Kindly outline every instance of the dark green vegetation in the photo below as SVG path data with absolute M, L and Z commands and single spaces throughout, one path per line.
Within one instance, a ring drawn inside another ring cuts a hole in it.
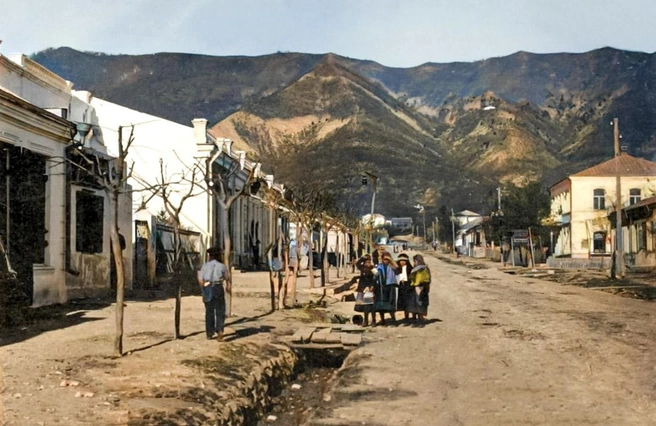
M 440 205 L 490 214 L 486 199 L 491 190 L 500 185 L 508 194 L 532 181 L 550 185 L 570 173 L 608 159 L 613 153 L 611 119 L 619 116 L 624 142 L 631 154 L 651 159 L 656 155 L 656 103 L 655 94 L 656 60 L 654 55 L 605 48 L 582 54 L 559 54 L 539 55 L 521 52 L 509 56 L 470 63 L 426 64 L 409 69 L 389 68 L 373 62 L 328 55 L 284 53 L 259 57 L 215 57 L 181 54 L 162 54 L 137 56 L 93 54 L 65 48 L 44 51 L 32 56 L 36 61 L 102 98 L 188 125 L 193 117 L 208 117 L 218 135 L 228 134 L 249 145 L 279 180 L 294 182 L 316 182 L 334 192 L 357 213 L 368 213 L 372 187 L 362 187 L 359 177 L 364 170 L 380 176 L 376 211 L 393 216 L 416 215 L 415 203 L 429 205 L 427 216 L 435 216 Z M 425 202 L 427 191 L 437 194 L 435 206 Z

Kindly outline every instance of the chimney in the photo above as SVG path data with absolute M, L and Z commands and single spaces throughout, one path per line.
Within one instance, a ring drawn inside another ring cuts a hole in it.
M 207 135 L 207 124 L 209 122 L 205 119 L 198 118 L 192 120 L 192 124 L 194 129 L 194 139 L 197 145 L 208 144 Z

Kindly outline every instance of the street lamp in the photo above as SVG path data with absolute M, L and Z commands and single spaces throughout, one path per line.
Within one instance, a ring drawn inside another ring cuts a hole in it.
M 425 208 L 423 205 L 419 204 L 418 204 L 414 206 L 415 208 L 419 209 L 419 213 L 422 214 L 423 224 L 423 232 L 424 244 L 425 244 L 427 239 L 425 221 Z M 419 234 L 417 231 L 417 236 L 419 236 Z

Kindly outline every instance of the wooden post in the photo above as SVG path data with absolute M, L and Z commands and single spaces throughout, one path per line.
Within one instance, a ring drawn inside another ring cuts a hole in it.
M 621 170 L 620 170 L 617 157 L 621 156 L 621 150 L 619 141 L 620 137 L 619 128 L 619 122 L 618 118 L 613 118 L 614 136 L 614 151 L 616 159 L 616 231 L 616 236 L 614 277 L 619 278 L 623 278 L 624 274 L 623 244 L 622 225 L 622 211 L 621 188 Z
M 510 243 L 511 248 L 510 252 L 510 256 L 512 260 L 512 266 L 515 267 L 515 263 L 514 248 L 514 240 L 513 236 L 510 237 L 511 241 L 511 245 Z
M 341 266 L 340 253 L 341 255 L 340 239 L 339 234 L 340 236 L 340 232 L 339 229 L 336 233 L 336 243 L 335 247 L 336 259 L 336 277 L 339 278 L 341 277 Z
M 110 195 L 110 203 L 112 215 L 110 234 L 111 245 L 115 260 L 117 282 L 116 287 L 116 330 L 114 350 L 114 355 L 118 357 L 122 356 L 123 352 L 124 298 L 124 268 L 118 228 L 119 194 L 123 176 L 125 155 L 122 137 L 122 126 L 118 126 L 118 144 L 119 156 L 117 160 L 117 176 L 118 182 L 113 182 L 115 187 L 105 192 Z
M 529 236 L 529 241 L 531 256 L 531 263 L 533 268 L 535 268 L 534 251 L 532 237 L 531 229 L 529 226 L 528 230 Z

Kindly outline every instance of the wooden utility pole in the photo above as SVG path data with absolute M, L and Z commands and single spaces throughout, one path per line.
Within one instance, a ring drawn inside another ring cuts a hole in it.
M 624 274 L 623 243 L 622 226 L 622 211 L 621 188 L 621 170 L 619 166 L 619 158 L 621 155 L 619 124 L 618 117 L 613 119 L 614 147 L 614 151 L 616 166 L 616 228 L 614 261 L 614 269 L 611 275 L 615 278 L 623 278 Z
M 531 257 L 531 263 L 533 268 L 535 268 L 535 264 L 534 255 L 535 255 L 534 250 L 532 236 L 531 228 L 530 227 L 528 228 L 529 242 Z
M 451 213 L 452 233 L 452 249 L 454 253 L 458 253 L 457 252 L 455 244 L 455 218 L 454 211 L 455 210 L 451 209 Z

